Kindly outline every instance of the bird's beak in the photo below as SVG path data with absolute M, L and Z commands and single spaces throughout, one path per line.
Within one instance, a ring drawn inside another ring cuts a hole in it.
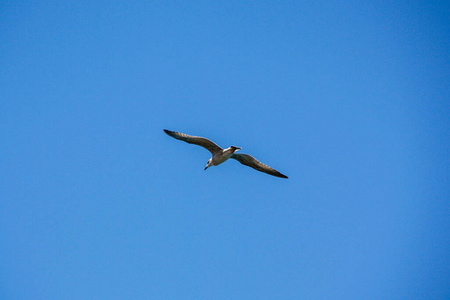
M 205 170 L 209 167 L 207 166 L 203 169 Z

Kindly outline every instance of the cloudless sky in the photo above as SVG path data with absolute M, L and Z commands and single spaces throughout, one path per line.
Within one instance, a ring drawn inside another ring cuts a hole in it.
M 450 299 L 450 103 L 450 33 L 448 1 L 3 1 L 0 10 L 0 299 Z M 290 177 L 286 180 L 255 171 L 232 160 L 204 171 L 210 153 L 203 148 L 178 141 L 164 134 L 163 128 L 209 138 L 223 147 L 234 145 Z

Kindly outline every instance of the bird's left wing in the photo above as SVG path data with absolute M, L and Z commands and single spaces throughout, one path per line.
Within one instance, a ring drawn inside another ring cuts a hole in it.
M 242 164 L 253 168 L 259 171 L 275 176 L 283 178 L 288 178 L 287 176 L 268 166 L 260 162 L 250 155 L 246 154 L 238 153 L 240 154 L 234 153 L 229 157 L 238 161 Z

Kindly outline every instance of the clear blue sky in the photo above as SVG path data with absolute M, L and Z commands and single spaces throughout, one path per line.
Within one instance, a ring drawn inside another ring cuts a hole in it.
M 449 1 L 126 1 L 3 1 L 0 7 L 0 266 L 0 299 L 442 299 L 450 297 L 450 58 Z M 208 137 L 223 147 L 234 145 L 290 177 L 286 180 L 266 175 L 232 161 L 204 171 L 210 152 L 165 136 L 163 128 Z

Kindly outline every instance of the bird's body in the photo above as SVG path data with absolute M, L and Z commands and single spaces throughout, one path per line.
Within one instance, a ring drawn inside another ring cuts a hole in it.
M 192 136 L 182 133 L 172 131 L 164 129 L 164 132 L 170 136 L 176 139 L 184 141 L 188 143 L 198 145 L 203 147 L 211 152 L 212 157 L 207 163 L 205 170 L 211 166 L 216 166 L 224 162 L 230 158 L 237 160 L 242 164 L 249 166 L 259 171 L 275 176 L 283 178 L 288 178 L 287 176 L 264 164 L 263 164 L 251 156 L 247 154 L 235 154 L 236 151 L 241 149 L 240 147 L 230 146 L 229 148 L 223 149 L 217 145 L 213 142 L 207 139 L 202 137 Z
M 209 165 L 216 166 L 226 161 L 235 152 L 242 148 L 232 146 L 226 149 L 223 149 L 219 152 L 213 153 L 211 160 L 211 164 Z

